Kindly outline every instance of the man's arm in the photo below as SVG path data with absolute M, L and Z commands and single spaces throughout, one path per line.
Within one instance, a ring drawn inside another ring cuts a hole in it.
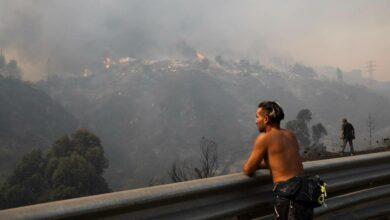
M 340 131 L 340 139 L 344 139 L 344 125 L 342 125 Z
M 260 134 L 257 138 L 253 147 L 253 149 L 249 158 L 245 165 L 244 164 L 243 170 L 244 174 L 245 174 L 249 176 L 253 175 L 258 168 L 260 168 L 261 163 L 265 160 L 264 159 L 265 153 L 267 149 L 267 145 L 265 140 L 265 136 L 264 134 Z

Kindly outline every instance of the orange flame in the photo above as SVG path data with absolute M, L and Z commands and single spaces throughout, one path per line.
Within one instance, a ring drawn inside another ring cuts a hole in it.
M 108 57 L 107 56 L 103 62 L 106 69 L 109 69 L 111 65 L 111 59 Z
M 199 61 L 203 61 L 205 58 L 206 57 L 202 54 L 198 52 L 196 54 L 197 58 Z
M 130 57 L 123 57 L 119 59 L 119 64 L 129 64 L 130 60 Z

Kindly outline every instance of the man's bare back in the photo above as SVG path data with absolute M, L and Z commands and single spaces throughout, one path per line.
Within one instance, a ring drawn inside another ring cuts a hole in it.
M 274 184 L 275 183 L 285 181 L 295 176 L 299 176 L 303 174 L 303 166 L 299 154 L 298 142 L 294 134 L 287 130 L 281 129 L 279 130 L 275 129 L 270 132 L 263 134 L 266 136 L 265 140 L 267 143 L 266 158 L 268 159 L 266 162 L 272 174 Z
M 297 139 L 293 133 L 287 130 L 280 128 L 280 121 L 285 118 L 283 110 L 278 103 L 271 101 L 264 101 L 259 104 L 256 113 L 256 124 L 260 133 L 256 139 L 250 156 L 243 168 L 243 172 L 249 176 L 253 175 L 258 168 L 268 168 L 270 171 L 275 184 L 273 189 L 274 195 L 274 215 L 275 219 L 291 219 L 292 216 L 295 219 L 313 219 L 313 205 L 308 205 L 298 204 L 295 200 L 295 195 L 309 195 L 308 188 L 302 187 L 303 183 L 309 184 L 309 181 L 303 175 L 303 166 L 300 157 L 298 143 Z M 307 202 L 317 201 L 319 198 L 304 200 Z M 312 187 L 318 189 L 319 182 L 315 184 L 311 184 Z M 295 189 L 295 193 L 292 193 Z
M 269 168 L 275 183 L 285 181 L 295 176 L 299 176 L 303 174 L 303 166 L 300 157 L 297 139 L 293 133 L 287 130 L 281 128 L 277 125 L 265 125 L 263 120 L 269 120 L 264 118 L 261 108 L 260 107 L 256 113 L 256 122 L 259 128 L 260 133 L 255 141 L 252 152 L 246 164 L 244 165 L 243 172 L 248 175 L 252 175 L 258 168 Z

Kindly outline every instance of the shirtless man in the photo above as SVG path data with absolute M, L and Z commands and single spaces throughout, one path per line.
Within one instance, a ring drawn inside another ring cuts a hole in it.
M 283 110 L 276 102 L 270 101 L 264 101 L 259 104 L 256 113 L 256 123 L 260 133 L 256 139 L 250 156 L 243 168 L 244 175 L 252 176 L 258 168 L 269 168 L 275 185 L 274 190 L 275 195 L 274 210 L 275 219 L 313 219 L 313 208 L 296 203 L 288 199 L 279 197 L 277 194 L 278 186 L 289 187 L 298 187 L 299 182 L 303 175 L 303 167 L 299 153 L 297 139 L 293 133 L 287 130 L 280 128 L 280 121 L 285 118 Z

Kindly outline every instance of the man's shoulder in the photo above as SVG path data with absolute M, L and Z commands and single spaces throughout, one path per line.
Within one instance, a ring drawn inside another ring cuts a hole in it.
M 270 140 L 275 140 L 275 138 L 284 138 L 282 137 L 289 138 L 296 138 L 295 134 L 291 131 L 286 129 L 281 129 L 276 132 L 268 133 L 261 133 L 257 136 L 256 141 L 263 142 L 267 142 Z
M 256 138 L 256 142 L 261 141 L 263 141 L 267 139 L 269 135 L 270 134 L 264 133 L 260 133 Z
M 263 147 L 267 146 L 268 141 L 269 137 L 269 134 L 265 133 L 260 133 L 256 138 L 255 142 L 255 146 L 260 147 L 260 146 Z
M 290 138 L 295 138 L 295 134 L 291 131 L 287 129 L 281 129 L 281 130 L 285 136 L 292 137 Z

